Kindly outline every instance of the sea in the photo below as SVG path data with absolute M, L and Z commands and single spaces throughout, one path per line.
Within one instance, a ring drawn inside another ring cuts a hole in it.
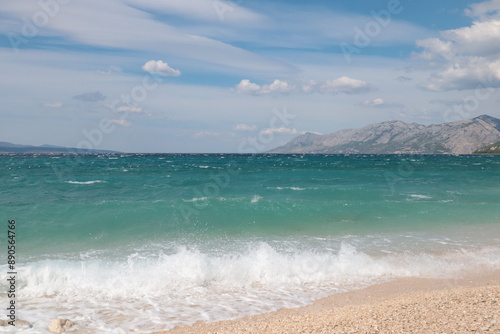
M 500 269 L 500 155 L 409 155 L 133 154 L 97 154 L 93 155 L 49 154 L 11 155 L 0 155 L 1 250 L 0 275 L 1 320 L 7 320 L 11 269 L 7 262 L 8 222 L 15 220 L 15 291 L 16 319 L 28 321 L 32 326 L 0 326 L 0 332 L 48 333 L 47 326 L 55 318 L 66 318 L 75 322 L 74 333 L 148 333 L 203 321 L 210 322 L 311 304 L 319 298 L 405 277 L 460 278 L 472 273 Z

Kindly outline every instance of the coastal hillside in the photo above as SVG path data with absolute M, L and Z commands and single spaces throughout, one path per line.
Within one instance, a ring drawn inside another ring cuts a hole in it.
M 500 141 L 500 119 L 486 115 L 482 115 L 471 119 L 439 124 L 425 125 L 414 123 L 409 124 L 398 120 L 372 124 L 359 129 L 347 129 L 324 135 L 309 133 L 298 136 L 284 145 L 269 151 L 269 153 L 305 153 L 328 154 L 471 154 L 478 150 Z
M 487 146 L 475 151 L 474 153 L 477 154 L 500 154 L 500 141 L 499 141 L 495 143 Z

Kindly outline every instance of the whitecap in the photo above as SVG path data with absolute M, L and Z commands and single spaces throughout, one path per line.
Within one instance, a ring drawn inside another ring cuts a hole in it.
M 102 183 L 106 183 L 106 181 L 98 180 L 94 180 L 92 181 L 66 181 L 66 183 L 73 184 L 77 184 L 82 185 L 87 184 Z
M 263 197 L 258 195 L 254 195 L 252 199 L 251 198 L 251 203 L 256 203 L 260 201 Z
M 420 199 L 432 199 L 432 197 L 430 196 L 418 194 L 411 194 L 410 197 Z

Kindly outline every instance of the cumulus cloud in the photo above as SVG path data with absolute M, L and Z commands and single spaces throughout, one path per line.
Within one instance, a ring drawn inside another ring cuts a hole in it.
M 254 126 L 250 126 L 245 124 L 239 124 L 234 127 L 234 130 L 239 131 L 255 131 L 257 130 L 257 126 L 253 125 Z
M 261 87 L 257 84 L 250 82 L 251 81 L 247 79 L 243 79 L 236 87 L 236 90 L 240 93 L 251 93 L 249 94 L 257 93 L 260 91 Z
M 124 119 L 113 119 L 110 121 L 121 126 L 128 127 L 132 125 L 132 123 Z
M 265 95 L 266 94 L 279 94 L 288 93 L 294 88 L 288 82 L 279 80 L 278 79 L 274 80 L 271 84 L 261 86 L 257 84 L 251 82 L 247 79 L 242 79 L 235 89 L 240 93 L 253 94 Z
M 320 84 L 316 83 L 316 81 L 309 79 L 301 79 L 298 83 L 294 84 L 289 83 L 289 82 L 276 79 L 270 84 L 261 86 L 246 79 L 241 80 L 239 84 L 236 87 L 236 91 L 240 93 L 257 95 L 276 94 L 299 93 L 311 94 L 316 92 L 336 94 L 340 93 L 351 94 L 363 93 L 369 91 L 370 89 L 369 85 L 363 81 L 344 76 L 334 80 L 328 80 Z
M 441 37 L 419 40 L 415 43 L 423 50 L 419 53 L 415 53 L 414 57 L 426 61 L 431 66 L 440 70 L 433 74 L 421 87 L 427 90 L 434 91 L 459 90 L 493 87 L 500 86 L 500 1 L 494 0 L 471 5 L 465 12 L 476 20 L 469 26 L 440 32 Z
M 435 91 L 460 90 L 495 87 L 500 86 L 500 60 L 491 60 L 479 57 L 460 57 L 453 61 L 453 63 L 449 64 L 446 69 L 439 73 L 435 73 L 429 80 L 420 86 L 426 90 Z
M 366 82 L 361 80 L 350 78 L 346 76 L 343 76 L 334 80 L 328 80 L 320 86 L 320 91 L 324 93 L 328 93 L 339 94 L 337 93 L 354 94 L 367 92 L 371 89 Z
M 268 85 L 264 85 L 261 89 L 261 94 L 280 93 L 287 93 L 291 91 L 293 87 L 288 83 L 284 81 L 278 80 L 274 80 L 272 84 Z
M 278 128 L 270 128 L 262 130 L 260 133 L 265 135 L 276 134 L 297 134 L 297 130 L 295 128 L 293 129 L 282 127 Z
M 62 105 L 63 104 L 59 102 L 55 102 L 53 103 L 45 103 L 44 102 L 43 107 L 50 108 L 60 108 Z
M 89 92 L 74 96 L 72 97 L 75 99 L 80 100 L 86 102 L 96 102 L 105 100 L 107 98 L 99 91 L 95 91 L 97 92 Z
M 142 67 L 143 70 L 152 74 L 156 74 L 164 76 L 179 76 L 182 74 L 179 70 L 171 68 L 168 64 L 160 60 L 156 61 L 153 60 L 146 62 Z

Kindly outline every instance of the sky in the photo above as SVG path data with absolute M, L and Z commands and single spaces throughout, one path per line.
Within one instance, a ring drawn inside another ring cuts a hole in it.
M 325 134 L 347 128 L 358 128 L 372 123 L 393 120 L 426 124 L 447 122 L 471 118 L 484 114 L 500 118 L 500 1 L 428 0 L 275 1 L 247 0 L 18 0 L 0 0 L 0 141 L 31 145 L 48 144 L 69 147 L 116 150 L 124 152 L 177 153 L 252 153 L 270 150 L 305 132 Z

